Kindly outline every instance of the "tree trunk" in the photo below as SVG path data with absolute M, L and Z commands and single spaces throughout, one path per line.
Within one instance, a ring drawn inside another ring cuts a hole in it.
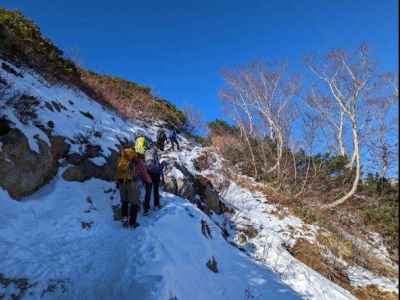
M 348 193 L 346 195 L 330 204 L 323 206 L 322 209 L 328 209 L 333 208 L 343 203 L 351 197 L 353 196 L 357 189 L 359 183 L 361 170 L 360 160 L 359 141 L 359 137 L 357 127 L 354 120 L 353 122 L 352 120 L 352 129 L 354 148 L 354 157 L 356 166 L 355 171 L 356 172 L 352 187 Z
M 338 147 L 339 153 L 341 156 L 345 156 L 346 154 L 343 138 L 343 128 L 344 116 L 344 112 L 342 111 L 341 110 L 340 115 L 339 124 L 337 134 Z

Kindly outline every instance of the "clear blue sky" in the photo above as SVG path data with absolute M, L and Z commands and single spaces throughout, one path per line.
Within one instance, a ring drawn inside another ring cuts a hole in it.
M 220 0 L 184 1 L 172 0 L 166 1 L 100 0 L 0 0 L 0 6 L 10 9 L 18 9 L 39 25 L 43 33 L 68 53 L 70 49 L 78 49 L 84 66 L 95 71 L 123 77 L 152 87 L 156 93 L 181 106 L 188 102 L 201 109 L 207 121 L 224 115 L 219 107 L 218 92 L 222 84 L 220 73 L 221 68 L 234 66 L 258 59 L 275 60 L 287 60 L 295 71 L 301 71 L 304 55 L 312 53 L 322 53 L 333 48 L 352 48 L 363 42 L 368 42 L 383 67 L 394 72 L 398 66 L 398 3 L 393 0 L 298 0 L 230 1 Z

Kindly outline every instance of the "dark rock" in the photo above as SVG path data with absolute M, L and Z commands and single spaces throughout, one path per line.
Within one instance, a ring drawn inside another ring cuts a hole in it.
M 55 125 L 53 121 L 52 122 L 51 120 L 47 122 L 47 124 L 50 129 L 54 129 Z
M 211 231 L 208 224 L 205 220 L 201 220 L 201 226 L 202 234 L 208 239 L 212 239 L 212 236 Z
M 21 131 L 17 129 L 12 129 L 5 135 L 1 136 L 1 141 L 3 145 L 0 154 L 0 186 L 6 190 L 14 199 L 19 199 L 34 192 L 47 183 L 56 175 L 58 167 L 57 160 L 53 157 L 51 149 L 44 141 L 38 139 L 39 153 L 31 150 L 27 139 Z
M 87 144 L 86 147 L 85 151 L 85 155 L 89 158 L 99 157 L 102 151 L 101 146 L 97 145 L 95 145 Z
M 82 182 L 90 179 L 94 177 L 99 177 L 100 173 L 99 167 L 93 163 L 88 160 L 85 160 L 85 161 L 77 166 L 72 166 L 66 169 L 62 175 L 63 179 L 67 181 L 75 181 Z
M 78 153 L 72 153 L 68 155 L 67 155 L 66 159 L 68 163 L 69 163 L 73 165 L 79 165 L 85 161 L 87 159 L 84 156 Z
M 196 202 L 196 190 L 194 184 L 193 176 L 186 169 L 186 168 L 175 163 L 171 166 L 168 166 L 165 172 L 166 176 L 165 177 L 165 187 L 164 185 L 165 190 L 169 192 L 190 200 L 192 202 Z M 178 169 L 183 175 L 183 177 L 175 178 L 177 177 L 172 176 L 172 171 L 174 168 Z
M 40 102 L 35 98 L 36 97 L 25 95 L 23 95 L 19 97 L 15 97 L 7 101 L 7 104 L 9 104 L 13 106 L 17 114 L 20 121 L 24 124 L 28 124 L 28 121 L 37 119 L 36 107 L 38 106 Z
M 52 105 L 55 109 L 56 110 L 58 111 L 56 112 L 61 112 L 61 106 L 58 102 L 54 101 L 51 101 Z
M 81 114 L 88 118 L 92 120 L 94 120 L 94 119 L 93 115 L 89 112 L 86 112 L 80 111 Z
M 210 180 L 203 176 L 199 175 L 195 177 L 195 185 L 197 194 L 200 196 L 201 200 L 205 203 L 206 207 L 218 214 L 219 214 L 223 213 L 222 204 L 218 193 L 214 188 Z
M 11 130 L 10 123 L 6 118 L 2 117 L 0 119 L 0 136 L 2 136 L 7 135 L 10 131 Z
M 76 153 L 67 156 L 67 160 L 69 163 L 75 165 L 66 169 L 62 176 L 65 180 L 70 181 L 77 181 L 82 182 L 88 180 L 92 178 L 96 178 L 101 179 L 107 181 L 115 181 L 115 174 L 116 166 L 118 159 L 118 154 L 116 151 L 112 151 L 111 155 L 106 158 L 106 163 L 102 166 L 98 166 L 92 162 L 90 160 L 87 156 L 82 156 Z
M 50 102 L 45 101 L 45 107 L 49 110 L 53 112 L 54 112 L 54 110 Z
M 183 166 L 175 163 L 171 166 L 168 166 L 165 172 L 165 190 L 169 192 L 180 196 L 187 199 L 198 206 L 203 212 L 209 213 L 212 211 L 218 214 L 222 213 L 227 209 L 220 199 L 219 194 L 214 188 L 210 180 L 203 176 L 199 175 L 194 176 Z M 174 177 L 172 171 L 174 168 L 178 169 L 183 175 L 178 178 Z
M 23 78 L 23 75 L 22 74 L 18 72 L 13 68 L 9 65 L 3 62 L 1 65 L 2 68 L 7 72 L 14 75 L 14 76 L 18 77 Z
M 218 267 L 218 266 L 217 262 L 214 257 L 210 258 L 206 264 L 207 266 L 212 272 L 217 273 L 219 272 Z
M 0 78 L 0 84 L 4 86 L 8 86 L 8 84 L 6 80 L 1 77 Z
M 64 137 L 60 136 L 50 136 L 51 147 L 51 151 L 53 156 L 53 158 L 57 160 L 61 158 L 65 158 L 69 152 L 70 146 L 66 141 Z

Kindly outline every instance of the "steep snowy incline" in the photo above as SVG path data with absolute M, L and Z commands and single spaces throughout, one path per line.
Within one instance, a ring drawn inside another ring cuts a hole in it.
M 212 216 L 213 220 L 221 227 L 226 229 L 230 234 L 228 239 L 242 249 L 250 256 L 280 275 L 281 279 L 306 299 L 355 299 L 351 293 L 324 277 L 295 258 L 288 250 L 294 246 L 298 240 L 304 240 L 312 244 L 318 243 L 316 236 L 323 230 L 317 226 L 305 224 L 302 220 L 290 214 L 288 210 L 276 204 L 271 204 L 262 193 L 254 192 L 240 186 L 226 176 L 223 167 L 222 159 L 213 150 L 200 147 L 189 148 L 179 153 L 168 153 L 168 157 L 177 161 L 178 165 L 182 165 L 193 174 L 202 175 L 210 179 L 216 187 L 220 187 L 220 196 L 224 203 L 233 209 L 224 213 L 222 217 Z M 353 266 L 341 261 L 345 267 L 349 282 L 354 288 L 375 285 L 382 291 L 398 293 L 398 280 L 394 278 L 388 278 L 378 274 L 374 274 L 360 266 Z M 206 162 L 200 170 L 195 164 L 204 154 Z M 340 259 L 335 257 L 330 252 L 328 259 Z M 172 170 L 171 173 L 176 173 L 180 170 Z M 255 184 L 250 177 L 246 179 Z M 371 248 L 371 252 L 379 249 Z M 245 233 L 251 231 L 250 236 Z
M 168 193 L 162 193 L 163 208 L 147 217 L 140 216 L 141 226 L 134 231 L 123 228 L 118 220 L 119 196 L 112 183 L 97 179 L 91 179 L 83 182 L 65 181 L 62 175 L 71 165 L 66 157 L 58 161 L 56 174 L 51 181 L 36 192 L 17 201 L 13 200 L 6 191 L 0 188 L 0 284 L 0 298 L 9 299 L 181 299 L 250 299 L 255 296 L 261 299 L 298 299 L 299 297 L 270 270 L 259 264 L 228 243 L 223 237 L 222 231 L 210 218 L 187 201 Z M 1 80 L 9 86 L 0 101 L 1 114 L 10 122 L 10 127 L 19 129 L 27 138 L 32 151 L 41 152 L 40 141 L 50 144 L 49 134 L 63 136 L 70 146 L 67 156 L 78 154 L 83 158 L 88 145 L 100 146 L 100 155 L 89 159 L 98 166 L 105 163 L 124 139 L 130 140 L 139 130 L 154 138 L 159 124 L 132 123 L 123 119 L 77 89 L 48 83 L 32 71 L 19 68 L 4 61 L 0 61 L 15 70 L 11 73 L 0 67 Z M 22 97 L 34 102 L 20 104 Z M 184 138 L 186 148 L 192 147 Z
M 246 299 L 246 294 L 256 296 L 260 299 L 299 299 L 296 295 L 271 272 L 254 262 L 224 240 L 220 229 L 205 215 L 186 201 L 168 193 L 162 193 L 163 208 L 147 217 L 140 217 L 141 226 L 136 230 L 123 229 L 119 222 L 113 220 L 113 208 L 119 201 L 112 184 L 95 179 L 82 183 L 66 182 L 58 175 L 49 185 L 20 203 L 9 198 L 6 192 L 0 190 L 0 256 L 0 274 L 11 281 L 5 287 L 0 279 L 0 294 L 8 299 L 12 294 L 24 296 L 28 299 L 174 299 L 229 299 Z M 27 279 L 26 290 L 17 285 L 23 278 Z M 208 224 L 209 232 L 202 232 L 202 224 Z

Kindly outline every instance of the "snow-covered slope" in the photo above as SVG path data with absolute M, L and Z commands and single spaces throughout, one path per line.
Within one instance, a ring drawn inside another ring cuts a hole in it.
M 94 179 L 81 183 L 64 181 L 61 175 L 64 169 L 60 168 L 56 177 L 37 192 L 17 202 L 10 197 L 6 191 L 0 189 L 0 287 L 0 298 L 10 299 L 16 296 L 26 299 L 238 299 L 245 299 L 256 295 L 264 299 L 294 299 L 300 298 L 270 270 L 254 261 L 225 241 L 220 229 L 204 214 L 187 201 L 165 192 L 162 196 L 163 209 L 147 217 L 140 217 L 141 226 L 133 231 L 122 228 L 120 222 L 113 219 L 113 209 L 119 205 L 119 196 L 112 183 Z M 53 132 L 67 138 L 71 146 L 70 152 L 80 152 L 84 150 L 78 136 L 85 135 L 90 143 L 101 146 L 104 160 L 112 149 L 116 150 L 120 140 L 124 138 L 131 139 L 139 129 L 154 137 L 157 127 L 151 126 L 142 130 L 140 125 L 122 119 L 79 91 L 71 88 L 50 85 L 33 72 L 13 67 L 23 78 L 0 69 L 0 76 L 11 86 L 0 104 L 8 120 L 25 134 L 33 151 L 39 151 L 38 139 L 49 143 L 47 135 L 31 121 L 22 122 L 14 108 L 5 101 L 16 95 L 34 96 L 39 102 L 35 109 L 37 123 L 45 124 L 50 121 L 54 123 Z M 203 223 L 208 225 L 210 232 L 202 232 Z M 99 131 L 101 135 L 91 134 Z M 87 116 L 88 111 L 93 118 Z
M 146 217 L 140 215 L 141 226 L 135 230 L 125 230 L 113 216 L 119 204 L 119 194 L 112 183 L 93 178 L 82 183 L 65 181 L 62 176 L 69 163 L 61 160 L 57 174 L 50 183 L 20 201 L 13 200 L 5 190 L 0 189 L 0 288 L 0 298 L 10 299 L 17 294 L 23 299 L 208 299 L 351 299 L 355 299 L 351 294 L 306 266 L 290 255 L 286 248 L 301 237 L 313 241 L 317 228 L 303 224 L 297 217 L 280 217 L 274 213 L 276 207 L 267 203 L 263 196 L 240 187 L 231 181 L 221 195 L 224 202 L 235 209 L 232 213 L 206 215 L 188 201 L 168 193 L 162 193 L 163 208 Z M 81 141 L 102 147 L 100 156 L 90 159 L 97 165 L 102 165 L 123 139 L 131 140 L 139 130 L 154 138 L 160 123 L 147 124 L 125 120 L 74 88 L 49 84 L 34 72 L 11 66 L 24 77 L 17 76 L 0 68 L 0 75 L 10 86 L 6 96 L 0 100 L 0 111 L 26 136 L 33 151 L 39 151 L 38 139 L 50 144 L 47 134 L 37 125 L 52 122 L 52 133 L 66 138 L 70 146 L 69 153 L 84 153 L 85 144 Z M 193 174 L 199 174 L 192 162 L 204 149 L 181 136 L 183 151 L 164 154 L 163 159 L 183 165 Z M 36 119 L 22 122 L 17 112 L 6 100 L 21 94 L 35 97 L 39 102 L 35 109 Z M 237 236 L 241 229 L 250 227 L 257 231 L 257 235 L 244 246 Z M 211 176 L 216 180 L 226 181 L 219 169 L 221 163 L 218 159 L 211 168 L 200 173 L 205 176 Z M 178 169 L 172 169 L 170 176 L 184 176 Z M 227 238 L 221 229 L 225 229 L 231 234 Z
M 299 298 L 270 271 L 256 263 L 225 241 L 220 231 L 207 216 L 186 201 L 168 193 L 162 193 L 162 209 L 140 219 L 141 225 L 137 230 L 123 229 L 119 222 L 113 220 L 112 205 L 117 205 L 119 201 L 113 184 L 94 179 L 83 183 L 70 183 L 57 176 L 49 185 L 22 202 L 13 201 L 3 190 L 0 194 L 0 251 L 2 259 L 0 263 L 1 274 L 9 278 L 27 278 L 29 287 L 24 295 L 29 299 L 82 299 L 175 299 L 244 299 L 247 292 L 265 299 L 297 299 Z M 11 294 L 20 292 L 13 282 L 6 287 L 0 285 L 0 295 L 5 294 L 7 299 Z M 217 273 L 212 272 L 206 265 L 213 257 L 217 263 Z M 210 235 L 202 233 L 202 221 L 209 225 Z
M 262 193 L 243 188 L 233 181 L 227 178 L 224 173 L 222 159 L 215 153 L 211 152 L 213 157 L 211 165 L 205 170 L 197 171 L 193 162 L 205 152 L 210 153 L 208 149 L 197 147 L 180 153 L 172 153 L 167 155 L 175 159 L 193 173 L 208 176 L 217 185 L 226 185 L 221 194 L 224 202 L 234 208 L 233 213 L 225 213 L 223 220 L 214 217 L 214 221 L 222 227 L 227 227 L 227 221 L 234 229 L 228 239 L 244 249 L 247 254 L 277 273 L 284 282 L 305 298 L 310 299 L 354 299 L 354 295 L 330 281 L 295 258 L 289 253 L 288 249 L 294 246 L 298 240 L 306 240 L 312 244 L 317 243 L 316 234 L 323 231 L 319 226 L 306 224 L 298 218 L 290 214 L 287 209 L 276 204 L 271 204 Z M 355 288 L 374 285 L 383 291 L 398 293 L 398 278 L 388 278 L 379 274 L 375 274 L 360 266 L 353 266 L 341 260 L 344 266 L 351 285 Z M 399 268 L 387 258 L 385 247 L 379 244 L 377 248 L 360 241 L 364 243 L 363 248 L 375 253 L 377 258 L 394 269 Z M 241 231 L 250 228 L 255 232 L 255 236 L 241 238 Z M 329 259 L 338 259 L 328 252 Z M 251 182 L 255 182 L 250 178 L 244 178 Z

